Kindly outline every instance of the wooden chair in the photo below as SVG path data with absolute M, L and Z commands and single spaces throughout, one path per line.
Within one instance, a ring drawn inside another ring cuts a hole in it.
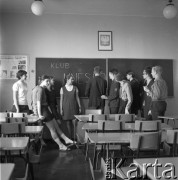
M 91 114 L 102 114 L 102 110 L 100 109 L 86 109 L 85 112 L 86 115 Z
M 135 118 L 135 114 L 116 114 L 115 117 L 115 121 L 121 121 L 130 122 L 134 122 Z
M 132 154 L 133 155 L 125 155 L 124 160 L 120 162 L 117 166 L 117 172 L 120 172 L 116 175 L 123 179 L 129 179 L 131 178 L 127 177 L 127 172 L 132 170 L 136 168 L 134 167 L 127 166 L 125 167 L 122 166 L 124 162 L 128 159 L 133 158 L 131 159 L 135 158 L 154 157 L 158 157 L 159 153 L 160 145 L 160 133 L 158 132 L 151 132 L 147 133 L 136 133 L 131 135 L 129 150 L 131 150 Z M 140 173 L 139 168 L 137 168 L 137 174 L 140 176 L 142 176 L 141 171 Z M 148 152 L 152 152 L 151 153 L 149 156 Z M 153 156 L 153 151 L 156 154 L 154 155 Z
M 172 154 L 173 156 L 177 156 L 178 154 L 178 129 L 174 129 L 176 130 L 167 130 L 166 143 L 170 145 L 171 145 L 172 149 Z
M 7 117 L 6 120 L 6 122 L 11 123 L 16 123 L 16 122 L 20 123 L 24 122 L 26 126 L 27 124 L 28 126 L 28 118 L 24 117 Z
M 4 136 L 10 136 L 8 135 L 14 136 L 18 135 L 18 136 L 24 133 L 25 133 L 25 123 L 21 122 L 23 123 L 4 123 L 0 124 L 1 134 Z
M 155 154 L 156 158 L 159 154 L 160 146 L 160 133 L 158 132 L 150 132 L 146 133 L 136 133 L 131 135 L 130 144 L 129 148 L 134 152 L 136 153 L 135 156 L 137 158 L 141 157 L 141 152 L 155 152 Z M 143 156 L 145 157 L 148 156 L 144 154 Z M 153 154 L 150 155 L 153 157 Z
M 105 163 L 102 157 L 101 160 L 101 166 L 100 170 L 94 170 L 93 167 L 90 157 L 89 159 L 89 163 L 90 169 L 92 180 L 105 180 L 106 178 L 106 168 Z
M 20 178 L 15 178 L 15 180 L 28 180 L 29 176 L 28 178 L 29 170 L 29 164 L 27 162 L 26 166 L 25 173 L 24 177 Z
M 108 115 L 104 114 L 89 114 L 89 122 L 98 122 L 100 120 L 107 120 L 108 119 Z
M 136 120 L 135 123 L 135 131 L 140 131 L 140 132 L 142 131 L 147 132 L 160 131 L 161 129 L 161 121 L 159 120 L 150 121 L 146 121 Z
M 104 133 L 105 132 L 120 132 L 122 131 L 124 126 L 124 122 L 118 121 L 109 121 L 99 120 L 98 123 L 98 132 L 100 132 L 100 131 Z M 96 145 L 95 153 L 96 159 L 96 169 L 97 167 L 98 161 L 98 157 L 101 151 L 105 149 L 103 145 Z M 117 144 L 110 144 L 109 146 L 109 150 L 113 152 L 114 155 L 114 151 L 116 151 L 121 150 L 121 146 Z

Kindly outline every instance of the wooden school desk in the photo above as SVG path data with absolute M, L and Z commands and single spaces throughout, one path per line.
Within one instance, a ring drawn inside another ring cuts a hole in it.
M 163 158 L 152 158 L 138 159 L 134 159 L 134 163 L 138 164 L 140 169 L 142 172 L 146 172 L 145 166 L 142 164 L 147 164 L 151 163 L 152 166 L 156 161 L 157 159 L 157 163 L 155 164 L 161 164 L 162 167 L 158 166 L 155 169 L 159 170 L 157 171 L 157 175 L 160 176 L 159 180 L 164 180 L 165 178 L 163 175 L 163 173 L 164 171 L 169 169 L 174 169 L 175 175 L 173 172 L 171 177 L 171 172 L 170 170 L 166 175 L 166 177 L 170 176 L 170 178 L 166 178 L 168 179 L 171 180 L 175 179 L 174 180 L 178 178 L 178 161 L 178 157 L 167 157 Z M 147 169 L 147 173 L 148 177 L 152 180 L 157 180 L 155 175 L 154 172 L 154 167 L 148 167 Z M 171 164 L 175 167 L 174 168 L 170 168 L 172 167 L 169 165 L 168 164 Z M 174 175 L 177 176 L 177 178 L 174 178 L 173 177 Z M 167 163 L 167 166 L 166 165 Z
M 174 127 L 176 123 L 175 122 L 177 119 L 178 121 L 178 115 L 168 115 L 166 116 L 158 116 L 159 119 L 163 119 L 164 121 L 167 120 L 167 125 L 171 119 L 172 120 L 174 124 Z
M 17 150 L 21 151 L 26 150 L 27 146 L 28 146 L 29 138 L 30 137 L 1 137 L 0 140 L 0 151 L 4 151 L 5 153 L 5 157 L 7 162 L 7 153 L 9 152 L 11 155 L 11 151 Z
M 16 164 L 10 163 L 5 163 L 1 164 L 0 162 L 0 173 L 1 171 L 0 179 L 3 180 L 10 180 L 11 178 L 11 176 L 13 172 L 15 165 Z

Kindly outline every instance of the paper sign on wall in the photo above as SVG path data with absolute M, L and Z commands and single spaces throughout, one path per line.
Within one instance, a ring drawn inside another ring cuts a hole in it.
M 28 56 L 22 55 L 0 55 L 0 79 L 16 79 L 16 74 L 19 70 L 23 70 L 27 71 L 27 64 Z

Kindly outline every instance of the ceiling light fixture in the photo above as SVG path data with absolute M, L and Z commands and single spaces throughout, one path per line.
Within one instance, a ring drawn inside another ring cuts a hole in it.
M 176 8 L 172 2 L 172 0 L 169 0 L 169 2 L 163 10 L 163 14 L 166 19 L 171 19 L 175 17 L 177 13 L 177 9 Z
M 45 6 L 42 0 L 36 0 L 32 3 L 31 8 L 31 9 L 33 13 L 34 14 L 38 16 L 41 16 L 43 13 L 45 9 Z

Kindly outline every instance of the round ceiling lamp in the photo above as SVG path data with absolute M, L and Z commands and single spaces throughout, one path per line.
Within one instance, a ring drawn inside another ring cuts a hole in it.
M 36 0 L 32 3 L 31 8 L 31 9 L 33 13 L 34 14 L 38 16 L 41 16 L 43 13 L 45 9 L 45 6 L 42 0 Z
M 166 19 L 171 19 L 175 17 L 177 13 L 177 9 L 176 8 L 172 2 L 172 0 L 169 0 L 169 2 L 163 10 L 163 14 Z

